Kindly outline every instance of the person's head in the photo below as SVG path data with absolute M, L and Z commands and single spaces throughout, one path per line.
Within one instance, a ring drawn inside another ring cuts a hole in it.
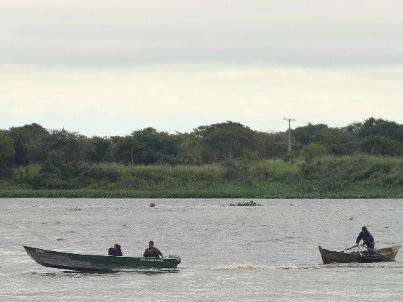
M 121 249 L 121 246 L 120 245 L 116 243 L 114 246 L 115 249 Z
M 363 232 L 368 232 L 368 230 L 366 226 L 363 226 L 362 229 Z
M 154 242 L 153 241 L 149 241 L 149 245 L 150 249 L 152 247 L 154 247 Z

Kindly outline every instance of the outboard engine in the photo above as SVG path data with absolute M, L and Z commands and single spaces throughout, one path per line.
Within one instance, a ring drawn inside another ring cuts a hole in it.
M 176 255 L 170 255 L 167 257 L 175 260 L 176 260 L 178 264 L 181 263 L 181 257 Z

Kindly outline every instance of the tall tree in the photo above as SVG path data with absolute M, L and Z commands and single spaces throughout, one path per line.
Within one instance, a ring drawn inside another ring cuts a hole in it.
M 278 158 L 283 157 L 288 154 L 288 142 L 286 137 L 286 133 L 278 132 L 280 133 L 271 133 L 259 132 L 259 138 L 261 142 L 261 147 L 260 154 L 265 158 Z
M 4 131 L 0 131 L 0 176 L 3 175 L 7 174 L 8 170 L 8 169 L 11 165 L 11 160 L 14 154 L 14 146 L 12 138 Z
M 51 131 L 49 135 L 45 139 L 44 143 L 47 154 L 51 152 L 59 154 L 55 157 L 60 159 L 64 163 L 88 161 L 89 142 L 88 138 L 78 133 L 74 132 L 70 132 L 64 129 L 60 130 L 55 130 Z
M 394 140 L 403 141 L 403 125 L 398 124 L 398 123 L 382 119 L 376 119 L 372 117 L 362 123 L 358 123 L 350 125 L 349 128 L 350 130 L 355 132 L 362 138 L 370 136 L 381 136 L 389 138 Z
M 194 134 L 199 137 L 204 145 L 203 156 L 206 161 L 221 161 L 230 158 L 237 158 L 248 157 L 253 154 L 256 154 L 260 147 L 260 143 L 257 132 L 239 123 L 228 121 L 227 122 L 198 127 L 194 130 Z
M 43 162 L 46 157 L 46 152 L 43 145 L 43 142 L 47 135 L 49 135 L 49 132 L 39 124 L 34 123 L 18 127 L 14 127 L 9 130 L 9 135 L 13 138 L 15 147 L 14 160 L 14 165 L 24 165 Z
M 112 137 L 112 148 L 111 146 L 112 157 L 114 161 L 126 164 L 133 164 L 137 163 L 136 155 L 139 148 L 139 144 L 136 139 L 132 136 L 127 136 L 123 137 Z
M 144 129 L 133 132 L 131 135 L 138 143 L 138 147 L 136 155 L 136 163 L 146 164 L 161 163 L 177 163 L 178 159 L 179 143 L 178 137 L 175 135 L 171 135 L 165 132 L 159 132 L 153 128 L 149 127 Z
M 88 154 L 88 159 L 92 162 L 100 162 L 111 161 L 112 159 L 112 151 L 111 149 L 112 145 L 112 141 L 110 138 L 95 136 L 91 138 L 90 138 L 88 142 L 89 143 Z
M 403 125 L 382 119 L 376 119 L 372 117 L 361 123 L 355 123 L 348 126 L 347 129 L 352 133 L 354 133 L 360 137 L 360 150 L 367 153 L 377 155 L 403 155 Z
M 202 153 L 203 147 L 201 139 L 192 134 L 184 133 L 186 134 L 177 134 L 179 140 L 178 153 L 178 157 L 181 163 L 188 164 L 200 164 L 202 161 Z
M 299 127 L 295 129 L 294 133 L 295 139 L 300 149 L 307 145 L 312 144 L 317 144 L 321 145 L 326 148 L 327 152 L 336 155 L 341 155 L 350 154 L 354 152 L 358 151 L 358 140 L 357 136 L 353 133 L 344 128 L 331 128 L 326 125 L 322 124 L 312 125 L 314 124 L 308 124 L 307 126 Z

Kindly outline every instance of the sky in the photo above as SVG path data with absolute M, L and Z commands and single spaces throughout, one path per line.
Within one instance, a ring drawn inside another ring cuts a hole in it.
M 374 116 L 403 123 L 403 20 L 401 16 L 403 2 L 390 0 L 344 1 L 314 0 L 310 1 L 228 0 L 143 0 L 79 0 L 0 0 L 0 129 L 36 122 L 50 129 L 66 129 L 88 135 L 125 135 L 135 130 L 151 126 L 167 132 L 188 132 L 197 126 L 230 120 L 240 122 L 260 131 L 284 131 L 288 126 L 283 117 L 295 118 L 294 127 L 314 123 L 325 123 L 331 126 L 342 126 Z

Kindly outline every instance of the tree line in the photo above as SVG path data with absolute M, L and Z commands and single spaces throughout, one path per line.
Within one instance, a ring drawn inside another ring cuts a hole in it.
M 130 135 L 105 137 L 96 136 L 90 137 L 65 130 L 49 130 L 36 123 L 8 129 L 0 130 L 0 176 L 7 177 L 13 169 L 23 166 L 38 165 L 42 172 L 51 175 L 62 175 L 68 173 L 84 164 L 107 162 L 114 162 L 127 165 L 180 164 L 196 165 L 226 161 L 230 159 L 238 160 L 253 160 L 279 158 L 301 157 L 307 160 L 324 155 L 345 155 L 357 153 L 364 153 L 374 155 L 403 156 L 403 125 L 395 122 L 382 119 L 370 118 L 362 122 L 353 123 L 345 127 L 330 127 L 324 124 L 310 124 L 292 130 L 293 152 L 288 154 L 287 132 L 272 133 L 256 131 L 242 124 L 230 121 L 197 127 L 191 133 L 178 133 L 172 134 L 160 131 L 150 127 L 132 132 Z

